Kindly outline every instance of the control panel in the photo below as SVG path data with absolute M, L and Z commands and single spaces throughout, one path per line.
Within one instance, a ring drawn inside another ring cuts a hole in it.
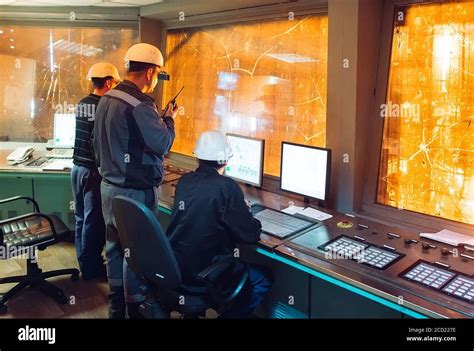
M 437 290 L 446 294 L 469 302 L 474 304 L 474 279 L 464 275 L 445 267 L 439 267 L 440 263 L 431 264 L 431 263 L 420 260 L 406 271 L 401 273 L 401 276 L 406 279 L 433 289 Z
M 419 234 L 360 218 L 336 213 L 332 218 L 324 222 L 319 226 L 287 238 L 283 244 L 293 256 L 298 257 L 298 252 L 302 253 L 301 258 L 311 261 L 311 257 L 325 260 L 353 272 L 353 279 L 375 279 L 382 284 L 387 284 L 399 294 L 403 295 L 405 291 L 414 292 L 417 296 L 430 295 L 429 300 L 451 308 L 455 306 L 473 316 L 472 304 L 474 300 L 474 251 L 470 251 L 469 248 L 455 247 L 428 239 L 420 238 Z
M 330 255 L 336 257 L 354 260 L 362 264 L 381 270 L 385 269 L 403 257 L 403 254 L 378 247 L 365 242 L 365 239 L 362 243 L 358 238 L 352 239 L 343 235 L 342 235 L 319 247 Z

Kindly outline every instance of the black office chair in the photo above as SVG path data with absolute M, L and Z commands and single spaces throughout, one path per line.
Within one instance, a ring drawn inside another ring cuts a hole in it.
M 141 307 L 141 311 L 145 317 L 158 318 L 161 306 L 165 309 L 165 318 L 172 311 L 177 311 L 185 318 L 197 318 L 205 315 L 206 310 L 210 307 L 220 312 L 229 306 L 242 289 L 248 278 L 247 269 L 244 274 L 233 278 L 232 274 L 236 259 L 230 259 L 212 265 L 200 273 L 199 277 L 206 283 L 201 286 L 187 286 L 182 283 L 180 270 L 168 238 L 162 229 L 154 213 L 143 204 L 122 196 L 118 196 L 113 199 L 112 206 L 119 236 L 125 256 L 131 270 L 144 279 L 150 285 L 155 288 Z M 230 288 L 222 289 L 223 279 Z M 229 283 L 230 278 L 234 281 Z
M 64 295 L 63 291 L 46 280 L 48 278 L 63 275 L 71 275 L 71 280 L 76 281 L 80 275 L 78 269 L 63 269 L 45 272 L 42 272 L 37 263 L 36 250 L 42 251 L 47 247 L 61 241 L 70 232 L 66 225 L 56 216 L 42 214 L 37 203 L 34 199 L 23 196 L 17 196 L 11 198 L 0 200 L 0 204 L 4 204 L 15 201 L 24 200 L 32 202 L 34 208 L 34 212 L 3 220 L 0 220 L 0 244 L 3 252 L 7 253 L 7 256 L 2 255 L 1 259 L 8 259 L 22 255 L 26 255 L 26 275 L 18 276 L 12 276 L 0 278 L 0 284 L 13 283 L 19 283 L 0 296 L 0 315 L 7 312 L 6 302 L 26 287 L 30 286 L 51 297 L 59 303 L 64 304 L 68 303 L 68 298 Z

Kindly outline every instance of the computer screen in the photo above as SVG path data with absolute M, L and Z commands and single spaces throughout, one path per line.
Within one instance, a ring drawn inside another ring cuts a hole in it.
M 225 174 L 234 179 L 241 182 L 260 187 L 262 186 L 263 172 L 264 140 L 232 134 L 227 134 L 230 143 L 233 151 L 233 156 L 229 161 L 225 169 Z
M 55 146 L 66 147 L 74 147 L 75 131 L 75 114 L 54 114 L 54 131 L 53 140 Z
M 282 142 L 282 157 L 281 162 L 280 185 L 282 190 L 298 194 L 307 197 L 325 201 L 327 197 L 329 188 L 331 150 L 327 149 L 290 143 Z

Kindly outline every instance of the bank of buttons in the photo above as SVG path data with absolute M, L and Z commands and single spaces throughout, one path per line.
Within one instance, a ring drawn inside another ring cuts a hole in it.
M 400 256 L 400 255 L 393 253 L 374 247 L 370 247 L 364 250 L 362 258 L 359 262 L 382 269 L 388 265 Z
M 361 254 L 362 252 L 368 245 L 363 244 L 345 237 L 342 237 L 329 244 L 324 246 L 324 250 L 333 252 L 338 255 L 342 255 L 347 258 L 351 258 L 356 259 L 356 256 Z
M 436 267 L 425 263 L 420 263 L 403 275 L 408 279 L 424 285 L 429 286 L 433 288 L 438 289 L 442 288 L 447 282 L 455 276 L 455 273 L 442 269 Z
M 474 279 L 473 279 L 460 275 L 453 279 L 445 288 L 444 286 L 443 291 L 449 294 L 459 298 L 464 299 L 474 304 Z

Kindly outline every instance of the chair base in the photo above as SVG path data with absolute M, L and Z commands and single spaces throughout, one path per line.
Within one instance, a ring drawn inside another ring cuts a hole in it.
M 0 297 L 0 314 L 4 314 L 7 313 L 7 309 L 6 302 L 28 286 L 43 293 L 44 294 L 54 299 L 58 304 L 66 304 L 69 300 L 62 290 L 46 280 L 47 278 L 65 275 L 71 275 L 71 280 L 76 282 L 79 278 L 79 270 L 75 269 L 63 269 L 45 272 L 43 272 L 38 266 L 38 264 L 29 259 L 27 261 L 27 275 L 0 278 L 0 284 L 13 283 L 19 283 L 9 290 Z

